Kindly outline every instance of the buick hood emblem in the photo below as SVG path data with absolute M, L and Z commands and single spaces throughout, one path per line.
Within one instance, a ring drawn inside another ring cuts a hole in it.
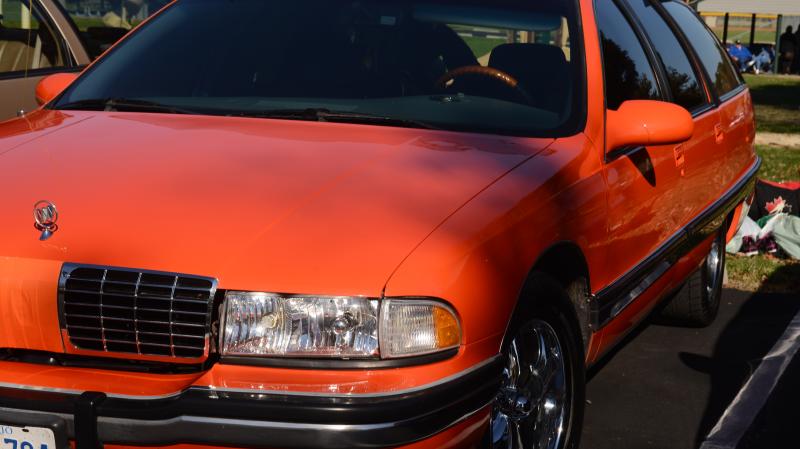
M 42 200 L 35 204 L 33 213 L 35 224 L 35 228 L 41 232 L 40 240 L 44 241 L 50 238 L 54 232 L 58 230 L 57 222 L 58 220 L 58 211 L 55 205 L 51 202 Z

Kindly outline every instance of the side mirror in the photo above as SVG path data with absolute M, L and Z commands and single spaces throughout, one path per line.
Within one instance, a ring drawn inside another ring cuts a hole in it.
M 690 139 L 694 130 L 694 124 L 691 114 L 684 108 L 668 102 L 646 100 L 630 100 L 622 103 L 617 111 L 607 110 L 606 137 L 608 151 L 631 146 L 642 146 L 675 144 L 684 142 Z
M 75 73 L 57 73 L 45 77 L 37 83 L 35 92 L 36 100 L 40 106 L 49 102 L 57 96 L 75 80 L 79 75 Z

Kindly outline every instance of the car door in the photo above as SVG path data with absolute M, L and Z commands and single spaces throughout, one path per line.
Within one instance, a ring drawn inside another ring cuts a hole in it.
M 692 140 L 675 147 L 675 157 L 683 160 L 681 171 L 682 182 L 681 197 L 676 203 L 679 208 L 678 225 L 685 226 L 715 198 L 716 190 L 701 187 L 705 185 L 720 183 L 725 175 L 717 168 L 725 165 L 720 163 L 725 154 L 720 148 L 721 141 L 719 113 L 714 104 L 711 92 L 706 86 L 702 59 L 695 56 L 687 39 L 678 29 L 659 0 L 621 0 L 626 3 L 641 28 L 645 33 L 658 62 L 659 69 L 668 86 L 667 93 L 668 100 L 691 111 L 695 127 Z
M 49 74 L 66 71 L 75 71 L 90 61 L 76 31 L 58 3 L 53 0 L 0 0 L 0 72 L 0 121 L 14 116 L 20 110 L 29 111 L 37 107 L 35 96 L 35 87 L 39 80 Z
M 675 145 L 662 146 L 607 148 L 605 152 L 609 210 L 608 215 L 608 269 L 622 277 L 633 272 L 676 232 L 682 217 L 681 204 L 681 167 L 675 156 Z M 613 0 L 596 0 L 596 17 L 602 45 L 606 92 L 606 102 L 608 110 L 616 110 L 623 101 L 640 99 L 665 100 L 663 87 L 642 36 L 635 27 L 629 14 Z
M 743 95 L 744 83 L 731 62 L 725 49 L 692 9 L 680 2 L 669 0 L 658 3 L 683 39 L 691 47 L 707 81 L 709 93 L 716 103 L 713 114 L 706 113 L 696 117 L 696 137 L 686 149 L 686 159 L 691 169 L 686 183 L 687 203 L 691 207 L 690 216 L 696 216 L 711 203 L 718 199 L 751 160 L 752 151 L 753 129 L 749 96 Z

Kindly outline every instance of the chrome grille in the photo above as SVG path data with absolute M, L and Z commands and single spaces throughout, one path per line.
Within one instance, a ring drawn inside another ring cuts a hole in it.
M 211 317 L 211 308 L 216 287 L 215 279 L 188 275 L 119 268 L 65 264 L 59 284 L 60 307 L 62 323 L 71 344 L 81 350 L 196 359 L 207 355 L 208 339 Z

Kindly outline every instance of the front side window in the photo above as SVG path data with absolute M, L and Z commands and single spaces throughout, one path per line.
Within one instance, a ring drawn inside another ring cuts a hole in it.
M 690 111 L 697 110 L 707 105 L 707 99 L 703 88 L 684 49 L 671 29 L 649 0 L 627 0 L 642 24 L 664 68 L 674 102 Z
M 413 126 L 514 135 L 551 135 L 561 133 L 580 121 L 582 86 L 580 40 L 576 38 L 577 15 L 573 2 L 565 0 L 503 0 L 489 4 L 477 0 L 443 1 L 300 0 L 284 1 L 235 0 L 184 0 L 177 2 L 125 40 L 77 81 L 58 102 L 55 108 L 105 108 L 102 100 L 123 99 L 150 104 L 154 109 L 221 115 L 234 115 L 322 121 L 348 121 L 391 126 Z M 116 101 L 115 109 L 132 108 L 130 101 Z
M 704 25 L 696 14 L 685 4 L 673 1 L 665 1 L 663 4 L 693 47 L 703 65 L 718 95 L 723 96 L 737 88 L 741 82 L 725 50 L 710 30 Z
M 26 0 L 0 0 L 0 74 L 18 73 L 23 76 L 31 71 L 61 67 L 65 66 L 67 58 L 63 43 L 59 40 L 59 36 L 42 14 L 37 3 Z
M 606 90 L 606 102 L 609 109 L 616 110 L 624 101 L 640 99 L 660 99 L 656 77 L 640 41 L 626 18 L 616 4 L 611 0 L 597 0 L 596 6 L 597 23 L 601 37 Z

